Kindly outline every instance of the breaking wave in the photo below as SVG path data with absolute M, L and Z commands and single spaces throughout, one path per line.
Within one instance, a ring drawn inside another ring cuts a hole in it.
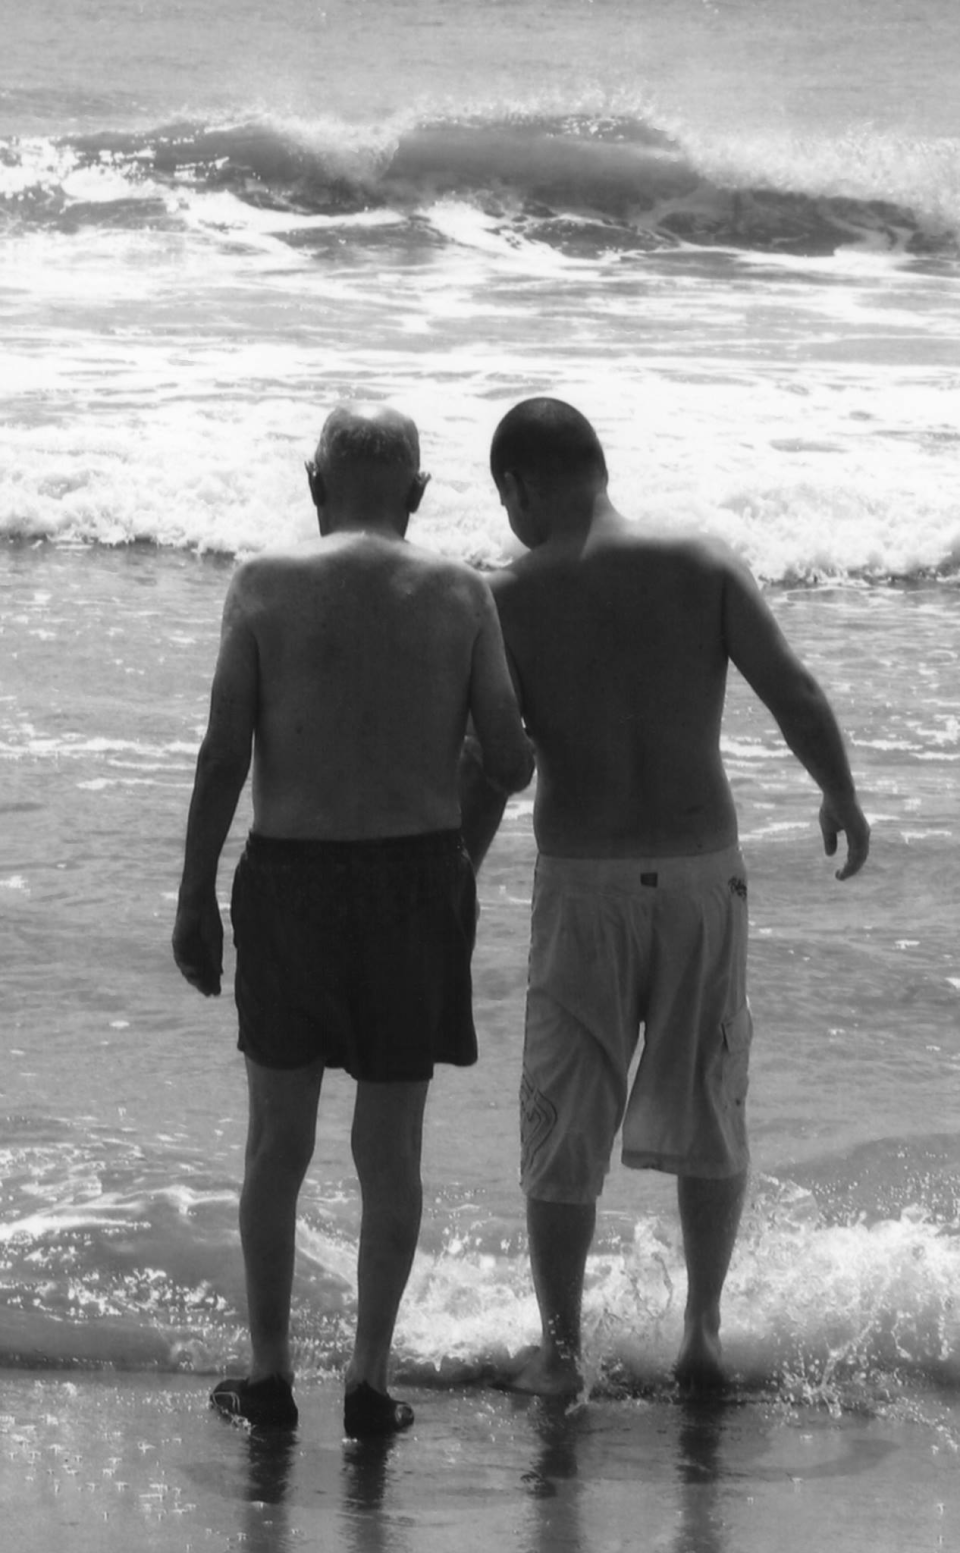
M 960 1271 L 960 1188 L 953 1138 L 885 1140 L 785 1179 L 756 1179 L 723 1302 L 725 1351 L 736 1385 L 830 1406 L 880 1406 L 905 1389 L 960 1383 L 955 1292 Z M 145 1186 L 139 1150 L 103 1169 L 101 1140 L 52 1147 L 25 1135 L 4 1153 L 12 1200 L 0 1230 L 0 1365 L 214 1371 L 234 1359 L 245 1344 L 235 1184 L 195 1171 L 186 1183 Z M 397 1331 L 396 1350 L 400 1375 L 418 1385 L 480 1384 L 537 1335 L 537 1316 L 524 1240 L 516 1225 L 485 1217 L 480 1208 L 438 1204 L 426 1224 Z M 585 1364 L 597 1394 L 613 1396 L 667 1388 L 681 1332 L 685 1277 L 678 1225 L 656 1214 L 602 1223 L 589 1262 L 584 1308 Z M 350 1190 L 335 1184 L 323 1198 L 302 1206 L 294 1297 L 299 1371 L 319 1376 L 338 1372 L 349 1355 L 354 1317 L 357 1207 Z
M 38 224 L 69 230 L 88 224 L 137 227 L 177 226 L 184 203 L 199 196 L 228 193 L 248 207 L 304 218 L 344 219 L 371 211 L 390 212 L 406 223 L 421 220 L 434 200 L 454 196 L 522 225 L 525 236 L 555 244 L 645 251 L 686 245 L 821 256 L 853 244 L 915 257 L 957 257 L 960 225 L 960 186 L 954 146 L 886 141 L 863 135 L 838 143 L 703 142 L 632 117 L 533 116 L 439 119 L 362 128 L 338 121 L 294 122 L 265 118 L 230 124 L 183 121 L 138 131 L 105 130 L 61 139 L 19 139 L 0 144 L 0 211 L 8 224 Z

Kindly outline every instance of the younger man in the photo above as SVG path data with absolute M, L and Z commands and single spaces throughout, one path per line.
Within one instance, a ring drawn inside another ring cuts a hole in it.
M 728 663 L 733 662 L 777 720 L 785 740 L 823 791 L 820 823 L 828 856 L 844 830 L 849 852 L 837 878 L 853 876 L 866 860 L 869 837 L 836 721 L 820 686 L 792 653 L 745 566 L 720 541 L 679 537 L 625 521 L 608 500 L 605 458 L 593 427 L 571 406 L 546 397 L 518 404 L 501 422 L 492 441 L 491 469 L 512 529 L 529 551 L 492 580 L 511 666 L 539 767 L 534 823 L 539 852 L 534 890 L 521 1108 L 521 1183 L 527 1195 L 531 1261 L 542 1321 L 542 1344 L 514 1381 L 518 1389 L 550 1395 L 579 1391 L 580 1313 L 585 1265 L 614 1137 L 622 1122 L 624 1163 L 676 1173 L 688 1282 L 685 1328 L 676 1374 L 687 1385 L 715 1385 L 721 1381 L 720 1297 L 738 1229 L 748 1162 L 744 1107 L 752 1026 L 746 995 L 747 882 L 737 839 L 737 818 L 719 747 Z M 464 835 L 477 864 L 495 832 L 504 804 L 466 752 L 463 765 Z M 644 1046 L 637 1076 L 628 1096 L 626 1075 L 644 1023 Z

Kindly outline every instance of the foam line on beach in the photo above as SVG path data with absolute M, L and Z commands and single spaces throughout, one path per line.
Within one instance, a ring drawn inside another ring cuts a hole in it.
M 887 1395 L 891 1386 L 960 1384 L 960 1331 L 954 1296 L 960 1273 L 957 1196 L 923 1194 L 940 1147 L 934 1138 L 915 1150 L 915 1170 L 905 1173 L 903 1142 L 855 1158 L 809 1171 L 817 1193 L 791 1180 L 757 1179 L 725 1292 L 724 1339 L 729 1363 L 740 1384 L 807 1396 Z M 43 1183 L 44 1205 L 8 1220 L 0 1250 L 0 1365 L 25 1365 L 215 1370 L 243 1360 L 242 1268 L 235 1224 L 235 1193 L 221 1189 L 97 1194 L 91 1179 L 81 1195 L 57 1184 L 51 1159 Z M 503 1250 L 501 1227 L 439 1225 L 417 1255 L 397 1331 L 397 1366 L 413 1383 L 452 1386 L 482 1381 L 537 1337 L 538 1321 L 525 1249 Z M 682 1327 L 683 1258 L 676 1221 L 648 1214 L 630 1224 L 604 1223 L 588 1265 L 584 1309 L 586 1360 L 594 1384 L 605 1394 L 668 1385 Z M 317 1377 L 338 1374 L 348 1355 L 355 1297 L 355 1250 L 346 1203 L 304 1213 L 299 1226 L 294 1302 L 298 1368 Z M 879 1212 L 872 1219 L 850 1185 L 870 1181 Z M 882 1196 L 886 1180 L 902 1183 L 896 1204 Z M 33 1169 L 21 1146 L 17 1171 Z

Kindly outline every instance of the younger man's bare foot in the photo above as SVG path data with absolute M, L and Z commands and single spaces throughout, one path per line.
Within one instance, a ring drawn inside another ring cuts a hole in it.
M 719 1334 L 702 1322 L 688 1317 L 674 1373 L 681 1386 L 690 1391 L 716 1391 L 723 1388 L 727 1383 L 722 1364 L 722 1349 Z
M 543 1349 L 535 1346 L 521 1350 L 510 1364 L 499 1372 L 494 1383 L 498 1389 L 522 1394 L 553 1398 L 573 1398 L 584 1390 L 584 1382 L 575 1359 L 545 1353 Z

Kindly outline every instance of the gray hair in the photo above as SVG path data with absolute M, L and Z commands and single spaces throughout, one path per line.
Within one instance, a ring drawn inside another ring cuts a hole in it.
M 369 412 L 346 406 L 340 406 L 333 410 L 323 426 L 315 457 L 316 464 L 320 469 L 362 464 L 418 470 L 420 461 L 419 439 L 415 425 L 409 418 L 388 407 L 377 407 Z

